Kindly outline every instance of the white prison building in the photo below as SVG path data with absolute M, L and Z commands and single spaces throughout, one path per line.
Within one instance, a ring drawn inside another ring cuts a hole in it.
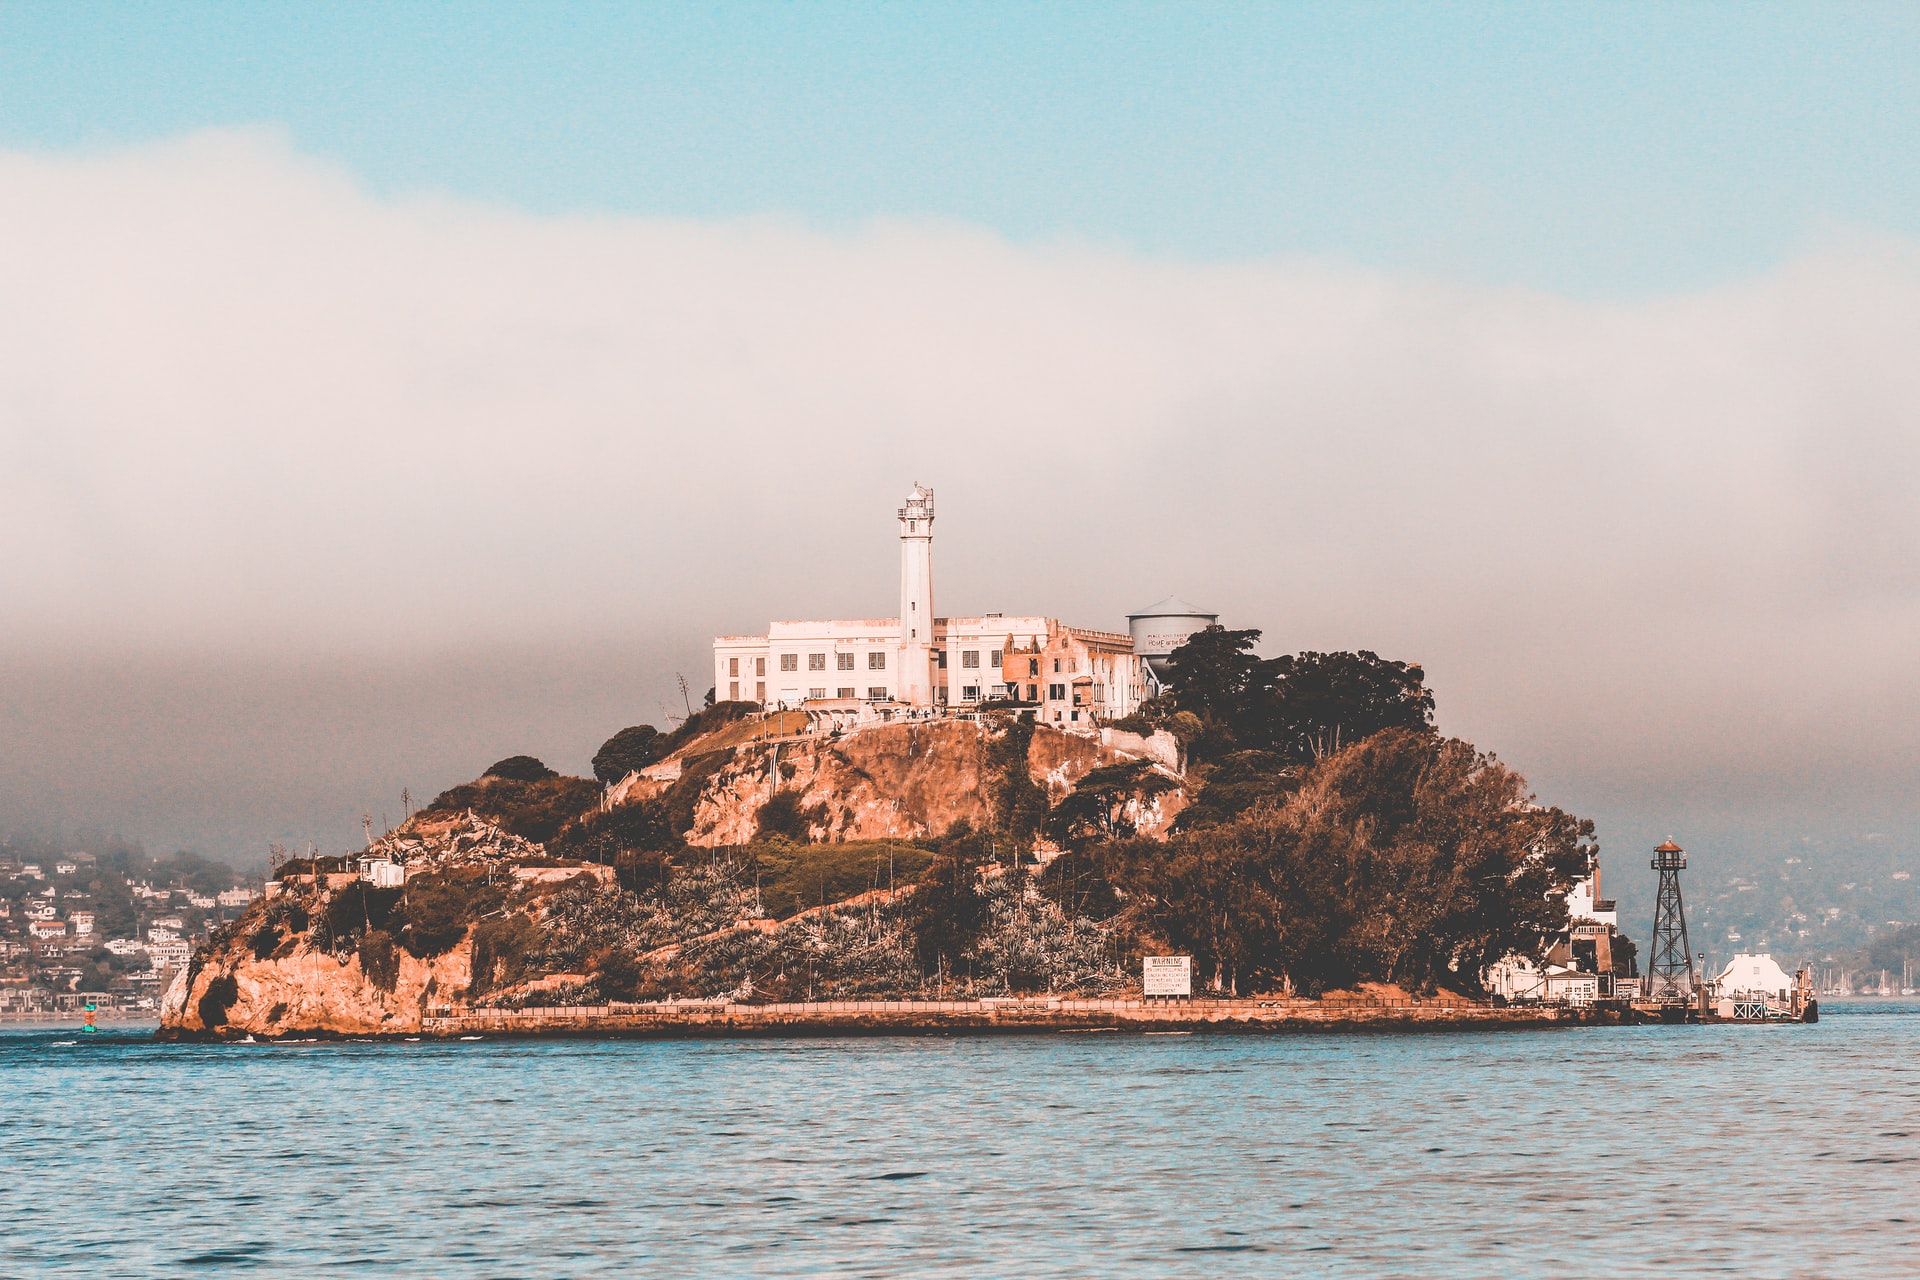
M 897 513 L 901 546 L 900 611 L 896 617 L 771 622 L 765 635 L 717 636 L 713 643 L 715 698 L 783 708 L 856 709 L 923 713 L 991 700 L 1010 700 L 1032 707 L 1043 722 L 1086 727 L 1133 713 L 1148 694 L 1148 676 L 1128 634 L 1064 626 L 1054 618 L 1036 615 L 936 616 L 932 583 L 931 544 L 934 513 L 933 492 L 917 483 Z

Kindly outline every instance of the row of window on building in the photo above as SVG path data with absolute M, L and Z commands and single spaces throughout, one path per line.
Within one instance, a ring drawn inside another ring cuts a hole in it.
M 885 670 L 887 666 L 885 651 L 872 651 L 867 654 L 867 670 Z M 842 671 L 856 670 L 856 653 L 839 653 L 832 656 L 836 657 L 836 669 Z M 781 672 L 798 672 L 798 654 L 787 653 L 779 655 Z M 826 663 L 827 653 L 808 654 L 808 671 L 823 671 L 828 669 Z M 752 659 L 755 677 L 767 676 L 767 658 L 761 655 Z M 741 657 L 729 657 L 728 662 L 728 677 L 741 676 Z
M 982 650 L 960 650 L 961 669 L 980 669 Z M 870 670 L 885 670 L 887 666 L 887 653 L 881 649 L 866 653 L 866 667 Z M 784 673 L 799 672 L 799 653 L 784 653 L 779 655 L 779 670 Z M 856 669 L 856 653 L 834 653 L 836 670 L 851 671 Z M 806 654 L 808 671 L 826 671 L 829 654 L 825 653 Z M 767 657 L 754 657 L 752 675 L 762 677 L 767 676 Z M 731 679 L 741 677 L 741 657 L 728 657 L 728 674 Z M 996 670 L 1002 665 L 1002 650 L 987 650 L 987 665 Z M 932 653 L 934 666 L 943 669 L 947 666 L 946 650 L 935 649 Z M 1038 675 L 1038 663 L 1035 659 L 1033 674 Z
M 883 686 L 866 687 L 864 698 L 873 701 L 883 701 L 891 697 L 888 689 Z M 841 686 L 834 689 L 831 696 L 841 699 L 852 700 L 862 696 L 858 688 Z M 754 701 L 765 703 L 767 699 L 767 685 L 763 680 L 754 684 Z M 824 700 L 830 695 L 827 687 L 813 687 L 808 690 L 807 697 L 811 700 Z M 728 699 L 737 702 L 741 697 L 741 681 L 729 681 Z M 978 689 L 974 688 L 966 692 L 971 700 L 978 700 Z

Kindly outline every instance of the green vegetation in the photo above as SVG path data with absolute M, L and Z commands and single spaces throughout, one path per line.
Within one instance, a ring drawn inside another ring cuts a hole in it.
M 376 929 L 366 934 L 360 941 L 358 953 L 363 973 L 377 989 L 391 993 L 396 989 L 399 967 L 398 953 L 392 935 L 384 930 Z
M 1051 897 L 1080 910 L 1109 911 L 1115 928 L 1165 940 L 1226 989 L 1259 991 L 1285 985 L 1311 994 L 1364 981 L 1394 982 L 1410 989 L 1476 991 L 1485 966 L 1511 951 L 1528 951 L 1565 924 L 1565 891 L 1595 853 L 1592 824 L 1535 804 L 1522 777 L 1466 743 L 1398 728 L 1377 735 L 1311 765 L 1284 802 L 1261 806 L 1223 823 L 1177 834 L 1164 844 L 1145 840 L 1090 842 L 1046 868 Z
M 692 828 L 700 795 L 711 780 L 732 758 L 731 750 L 705 752 L 681 760 L 681 776 L 664 795 L 667 819 L 674 832 L 682 836 Z
M 986 775 L 981 782 L 989 803 L 990 829 L 995 837 L 1007 840 L 1015 852 L 1026 853 L 1048 818 L 1050 802 L 1047 792 L 1030 778 L 1028 763 L 1034 726 L 1031 720 L 1018 718 L 1006 724 L 1003 731 L 986 745 Z
M 525 914 L 512 914 L 502 918 L 482 920 L 473 930 L 472 977 L 469 992 L 470 997 L 479 997 L 490 991 L 513 985 L 533 975 L 528 970 L 528 957 L 541 940 L 541 929 Z
M 484 868 L 463 867 L 411 878 L 406 885 L 396 933 L 405 949 L 417 958 L 428 959 L 452 949 L 463 938 L 470 923 L 500 908 L 505 902 L 505 889 L 492 883 Z
M 660 757 L 664 758 L 699 738 L 732 723 L 756 714 L 761 710 L 757 703 L 736 701 L 714 703 L 710 700 L 702 709 L 683 721 L 661 742 Z
M 1046 823 L 1047 835 L 1062 847 L 1091 838 L 1112 839 L 1135 835 L 1132 812 L 1142 803 L 1179 786 L 1144 760 L 1095 768 L 1087 774 L 1051 812 Z
M 209 983 L 198 1004 L 197 1011 L 204 1027 L 211 1031 L 226 1023 L 226 1015 L 238 998 L 237 980 L 232 975 L 221 975 Z
M 810 839 L 812 826 L 825 824 L 826 818 L 824 805 L 802 807 L 797 792 L 780 792 L 769 799 L 762 807 L 756 819 L 756 835 L 762 840 L 777 838 L 791 842 L 804 843 Z
M 654 725 L 642 724 L 623 729 L 604 742 L 592 760 L 593 775 L 604 784 L 618 783 L 630 773 L 646 767 L 661 758 L 664 740 Z
M 935 858 L 931 852 L 913 843 L 888 841 L 868 841 L 804 845 L 781 837 L 754 843 L 742 852 L 742 873 L 754 877 L 766 915 L 783 919 L 807 908 L 831 904 L 870 890 L 905 886 L 914 882 Z
M 514 781 L 535 782 L 559 776 L 554 771 L 537 758 L 526 755 L 516 755 L 496 762 L 483 772 L 482 778 L 496 778 Z
M 1322 654 L 1309 652 L 1263 660 L 1252 652 L 1260 630 L 1229 630 L 1216 625 L 1195 634 L 1168 659 L 1168 694 L 1129 726 L 1164 725 L 1174 730 L 1197 761 L 1212 761 L 1241 750 L 1262 750 L 1299 765 L 1389 729 L 1431 730 L 1434 702 L 1419 666 L 1383 659 L 1370 651 Z M 1173 724 L 1181 714 L 1192 719 Z
M 456 814 L 470 809 L 499 823 L 502 828 L 525 839 L 543 843 L 553 838 L 563 827 L 599 802 L 602 787 L 593 780 L 558 775 L 548 771 L 545 777 L 532 779 L 503 777 L 491 774 L 473 783 L 457 785 L 438 795 L 421 813 L 429 815 L 437 813 Z

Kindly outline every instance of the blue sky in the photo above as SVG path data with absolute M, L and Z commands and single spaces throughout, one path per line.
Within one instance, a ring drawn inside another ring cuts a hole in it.
M 1643 296 L 1745 278 L 1837 237 L 1920 234 L 1920 13 L 1912 6 L 824 5 L 10 5 L 0 8 L 0 148 L 110 148 L 215 126 L 284 127 L 296 150 L 339 162 L 378 192 L 439 191 L 543 213 L 599 212 L 698 219 L 776 217 L 831 230 L 877 217 L 948 220 L 988 227 L 1017 242 L 1080 241 L 1167 257 L 1219 261 L 1302 254 L 1483 284 L 1510 284 L 1586 297 Z

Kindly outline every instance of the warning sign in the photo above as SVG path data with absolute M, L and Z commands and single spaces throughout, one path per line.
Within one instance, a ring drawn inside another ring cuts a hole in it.
M 1191 993 L 1191 956 L 1143 956 L 1143 993 L 1150 997 L 1189 997 Z

